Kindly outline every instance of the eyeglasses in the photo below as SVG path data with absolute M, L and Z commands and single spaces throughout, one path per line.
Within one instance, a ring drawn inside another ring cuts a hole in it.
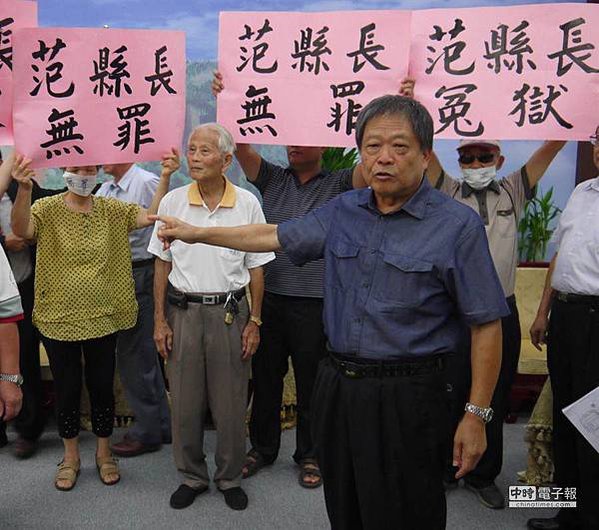
M 487 164 L 493 161 L 495 157 L 495 153 L 483 153 L 478 155 L 464 154 L 459 154 L 459 163 L 466 165 L 472 164 L 476 160 L 483 164 Z
M 592 135 L 588 138 L 590 138 L 590 141 L 591 145 L 595 146 L 599 145 L 599 135 Z

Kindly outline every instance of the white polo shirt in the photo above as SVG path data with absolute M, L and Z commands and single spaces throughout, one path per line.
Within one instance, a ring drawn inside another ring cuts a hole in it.
M 172 269 L 169 275 L 169 282 L 178 290 L 188 293 L 219 293 L 241 289 L 249 283 L 249 270 L 266 264 L 275 258 L 274 253 L 250 253 L 202 244 L 188 244 L 177 240 L 171 243 L 170 249 L 165 251 L 157 235 L 160 223 L 156 222 L 147 250 L 164 261 L 172 262 Z M 252 193 L 232 184 L 228 179 L 226 183 L 224 194 L 218 206 L 211 212 L 205 204 L 199 191 L 197 183 L 193 182 L 188 186 L 178 188 L 165 195 L 160 204 L 157 214 L 176 217 L 190 224 L 201 227 L 234 226 L 265 223 L 265 218 L 258 200 Z
M 575 188 L 561 216 L 558 227 L 553 237 L 558 246 L 558 254 L 554 271 L 552 277 L 552 285 L 553 289 L 566 293 L 599 296 L 599 177 L 581 183 Z
M 15 279 L 8 261 L 3 249 L 0 246 L 0 323 L 10 321 L 14 321 L 19 320 L 22 316 L 23 310 L 21 304 L 21 300 Z

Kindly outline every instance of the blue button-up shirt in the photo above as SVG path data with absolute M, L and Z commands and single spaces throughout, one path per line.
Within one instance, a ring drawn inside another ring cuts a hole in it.
M 296 265 L 325 257 L 324 322 L 331 349 L 349 355 L 373 359 L 394 359 L 456 352 L 463 323 L 474 325 L 490 322 L 508 314 L 505 298 L 491 258 L 483 223 L 475 211 L 433 189 L 424 178 L 419 190 L 395 213 L 384 215 L 377 209 L 373 193 L 370 189 L 347 192 L 301 218 L 281 224 L 278 228 L 278 237 L 283 249 Z
M 96 193 L 97 196 L 110 197 L 118 199 L 125 202 L 135 203 L 146 209 L 150 207 L 160 179 L 160 177 L 134 164 L 129 169 L 116 184 L 113 179 L 103 183 Z M 134 261 L 138 261 L 150 259 L 154 257 L 147 249 L 153 230 L 153 225 L 130 232 L 129 237 L 132 259 Z

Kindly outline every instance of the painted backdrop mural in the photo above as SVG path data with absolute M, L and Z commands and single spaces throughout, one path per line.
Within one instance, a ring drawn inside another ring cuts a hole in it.
M 218 19 L 220 11 L 251 11 L 256 9 L 256 2 L 252 0 L 178 0 L 175 4 L 158 0 L 127 0 L 127 10 L 122 10 L 123 0 L 40 0 L 38 4 L 40 26 L 84 27 L 143 28 L 181 30 L 186 33 L 187 67 L 187 97 L 185 139 L 192 128 L 200 123 L 215 120 L 215 101 L 210 92 L 210 82 L 216 63 L 218 39 Z M 262 0 L 259 8 L 266 11 L 321 11 L 375 9 L 428 9 L 432 8 L 521 5 L 529 3 L 553 3 L 541 0 L 534 2 L 515 0 L 501 1 L 493 0 L 349 0 Z M 576 164 L 576 144 L 571 142 L 559 154 L 542 183 L 542 190 L 554 186 L 558 206 L 563 207 L 573 187 Z M 539 142 L 505 142 L 506 170 L 514 169 L 524 164 Z M 437 141 L 435 147 L 445 167 L 454 175 L 459 174 L 455 150 L 456 141 Z M 284 153 L 281 148 L 261 145 L 260 150 L 264 156 L 274 161 L 285 163 Z M 184 169 L 173 181 L 173 185 L 180 185 L 186 178 Z M 232 178 L 249 187 L 236 167 Z M 51 173 L 46 182 L 50 185 L 58 185 L 62 182 Z M 151 163 L 145 166 L 156 170 L 158 165 Z

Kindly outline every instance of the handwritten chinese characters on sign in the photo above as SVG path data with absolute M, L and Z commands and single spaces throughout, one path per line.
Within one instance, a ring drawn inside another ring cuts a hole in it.
M 11 145 L 13 141 L 12 112 L 13 77 L 13 34 L 16 29 L 24 27 L 37 27 L 37 3 L 23 0 L 0 0 L 0 145 Z
M 153 160 L 159 159 L 167 149 L 181 145 L 185 116 L 185 50 L 183 33 L 166 31 L 49 28 L 19 30 L 15 36 L 14 78 L 15 82 L 14 117 L 15 144 L 18 150 L 33 159 L 33 167 L 71 166 Z
M 240 142 L 295 145 L 354 146 L 355 121 L 362 107 L 374 97 L 398 92 L 400 81 L 409 72 L 416 80 L 416 98 L 428 108 L 435 122 L 435 133 L 438 138 L 585 139 L 596 125 L 589 110 L 599 98 L 599 6 L 587 5 L 543 4 L 543 17 L 538 17 L 539 6 L 406 11 L 366 11 L 323 13 L 220 13 L 219 67 L 224 77 L 225 89 L 218 97 L 218 119 Z
M 599 99 L 599 43 L 596 37 L 599 32 L 599 7 L 594 6 L 556 4 L 539 6 L 414 11 L 412 15 L 412 46 L 410 72 L 417 80 L 417 95 L 430 111 L 435 121 L 435 132 L 439 137 L 456 138 L 480 137 L 514 139 L 585 139 L 591 128 L 589 111 Z M 540 8 L 544 16 L 537 16 Z
M 376 95 L 397 92 L 400 79 L 407 74 L 410 42 L 410 13 L 403 11 L 360 11 L 358 17 L 355 12 L 321 13 L 220 13 L 219 69 L 223 72 L 226 88 L 218 97 L 218 121 L 230 130 L 239 142 L 308 145 L 352 145 L 354 136 L 356 119 L 361 108 Z

